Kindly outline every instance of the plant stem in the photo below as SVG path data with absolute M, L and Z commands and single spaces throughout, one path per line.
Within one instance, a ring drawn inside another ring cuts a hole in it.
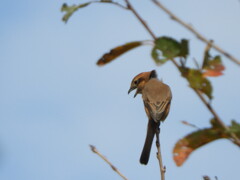
M 205 105 L 212 114 L 217 122 L 228 132 L 230 132 L 229 129 L 223 122 L 216 112 L 213 108 L 207 101 L 204 97 L 202 93 L 199 90 L 191 88 L 193 89 L 193 90 Z M 236 145 L 240 146 L 240 141 L 238 137 L 233 133 L 230 133 L 230 134 L 234 141 L 233 141 Z M 171 59 L 171 60 L 173 63 L 178 69 L 180 72 L 180 68 L 181 68 L 174 59 Z
M 156 5 L 169 15 L 172 20 L 174 20 L 183 26 L 195 35 L 200 40 L 208 44 L 211 44 L 211 48 L 212 47 L 219 52 L 229 59 L 233 62 L 237 64 L 238 65 L 240 65 L 240 61 L 236 58 L 234 57 L 230 54 L 218 46 L 214 43 L 213 43 L 202 35 L 190 25 L 186 23 L 174 14 L 168 9 L 164 6 L 158 1 L 156 0 L 152 0 Z
M 130 0 L 125 0 L 126 3 L 129 10 L 133 12 L 133 13 L 142 24 L 153 38 L 153 39 L 157 39 L 157 38 L 149 27 L 146 23 L 140 16 L 132 6 L 130 2 L 128 1 Z
M 165 180 L 165 175 L 166 169 L 164 165 L 163 167 L 162 159 L 161 150 L 159 136 L 160 132 L 160 128 L 159 128 L 156 133 L 156 144 L 158 152 L 157 155 L 157 160 L 158 158 L 160 168 L 161 180 Z
M 105 157 L 97 150 L 95 146 L 91 145 L 89 145 L 91 150 L 104 160 L 107 164 L 109 164 L 113 171 L 114 171 L 125 180 L 128 180 L 115 166 Z

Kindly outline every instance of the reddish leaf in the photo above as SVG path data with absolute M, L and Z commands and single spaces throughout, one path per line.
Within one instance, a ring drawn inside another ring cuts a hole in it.
M 132 42 L 125 44 L 121 46 L 119 46 L 111 50 L 110 51 L 110 52 L 105 54 L 98 60 L 97 65 L 102 66 L 110 62 L 121 55 L 130 50 L 139 46 L 143 44 L 143 42 L 139 41 L 135 41 L 137 42 Z
M 231 140 L 232 138 L 230 134 L 230 132 L 235 134 L 236 135 L 240 138 L 240 124 L 235 121 L 232 121 L 232 123 L 229 127 L 229 132 L 222 128 L 214 118 L 210 121 L 213 127 L 200 130 L 198 130 L 186 136 L 177 142 L 173 150 L 173 158 L 177 166 L 181 166 L 187 159 L 191 153 L 202 146 L 219 139 L 226 138 Z
M 186 160 L 192 152 L 202 146 L 215 140 L 223 138 L 227 138 L 228 136 L 226 132 L 223 129 L 215 127 L 210 128 L 196 131 L 188 135 L 182 139 L 177 142 L 173 150 L 173 158 L 177 166 L 181 166 Z
M 203 72 L 203 76 L 205 77 L 209 76 L 207 77 L 216 77 L 224 74 L 222 72 L 225 68 L 223 65 L 219 64 L 218 64 L 214 66 L 214 69 L 207 69 Z
M 205 77 L 209 76 L 210 77 L 215 77 L 219 76 L 223 74 L 222 72 L 225 68 L 222 63 L 221 58 L 220 56 L 216 56 L 213 58 L 212 59 L 210 55 L 208 50 L 207 52 L 206 50 L 204 60 L 202 68 L 204 70 L 203 72 L 203 76 Z

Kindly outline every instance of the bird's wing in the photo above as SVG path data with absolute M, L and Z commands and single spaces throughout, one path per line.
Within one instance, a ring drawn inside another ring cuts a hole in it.
M 158 81 L 155 81 L 150 84 L 146 84 L 146 85 L 143 92 L 143 99 L 145 108 L 148 115 L 149 116 L 157 122 L 165 120 L 169 112 L 171 101 L 171 97 L 172 99 L 170 88 L 166 85 Z
M 145 109 L 149 118 L 149 116 L 152 118 L 157 122 L 165 120 L 165 119 L 167 116 L 169 112 L 171 101 L 166 99 L 167 100 L 163 101 L 159 102 L 159 100 L 156 104 L 156 102 L 152 102 L 147 99 L 145 99 L 144 102 Z

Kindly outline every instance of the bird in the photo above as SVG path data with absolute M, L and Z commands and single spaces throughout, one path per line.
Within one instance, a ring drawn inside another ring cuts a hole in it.
M 169 114 L 172 97 L 171 89 L 168 85 L 157 79 L 157 74 L 155 70 L 154 70 L 147 72 L 143 72 L 134 77 L 131 83 L 130 90 L 129 88 L 128 94 L 132 91 L 136 89 L 136 91 L 134 95 L 134 99 L 138 94 L 142 94 L 142 97 L 146 114 L 147 114 L 148 120 L 147 133 L 142 151 L 140 158 L 140 163 L 146 165 L 148 164 L 152 144 L 154 137 L 154 136 L 159 129 L 160 123 L 164 121 L 168 115 Z

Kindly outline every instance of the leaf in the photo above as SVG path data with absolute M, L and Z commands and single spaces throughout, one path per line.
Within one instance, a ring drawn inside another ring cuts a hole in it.
M 204 145 L 219 139 L 227 139 L 231 140 L 233 138 L 232 137 L 229 132 L 236 134 L 239 139 L 240 137 L 240 124 L 233 120 L 231 126 L 228 127 L 230 132 L 227 131 L 214 119 L 214 118 L 210 120 L 211 126 L 212 124 L 211 128 L 208 128 L 200 130 L 195 131 L 186 136 L 177 142 L 173 150 L 173 158 L 177 166 L 181 166 L 187 159 L 191 153 Z
M 174 39 L 171 39 L 173 38 L 162 36 L 164 37 L 160 37 L 156 40 L 155 41 L 155 45 L 152 50 L 152 54 L 151 52 L 152 57 L 156 63 L 156 64 L 160 65 L 163 64 L 170 59 L 177 57 L 181 57 L 186 58 L 188 54 L 188 41 L 184 39 L 181 40 L 181 43 L 180 43 Z
M 74 12 L 75 12 L 79 9 L 87 6 L 92 3 L 108 3 L 117 4 L 111 0 L 101 0 L 99 1 L 89 1 L 89 2 L 77 5 L 68 6 L 66 3 L 63 4 L 61 10 L 62 12 L 66 12 L 62 19 L 66 24 L 67 22 Z
M 161 51 L 163 56 L 166 58 L 170 59 L 176 57 L 180 52 L 181 47 L 180 43 L 179 43 L 175 40 L 171 38 L 167 37 L 162 37 L 158 38 L 155 42 L 155 47 Z
M 214 126 L 214 127 L 198 130 L 186 136 L 177 142 L 173 150 L 173 158 L 177 166 L 181 166 L 187 159 L 191 153 L 202 146 L 219 139 L 225 138 L 229 138 L 229 136 L 223 128 L 218 127 Z
M 212 99 L 212 87 L 210 81 L 204 77 L 203 76 L 202 72 L 200 70 L 187 68 L 181 68 L 182 76 L 186 78 L 188 81 L 191 87 L 194 89 L 200 90 L 203 93 L 207 95 L 209 99 Z
M 180 57 L 184 57 L 186 60 L 187 55 L 189 54 L 188 41 L 189 40 L 183 39 L 181 41 L 181 47 L 179 55 Z
M 204 70 L 203 75 L 205 77 L 209 76 L 210 77 L 215 77 L 219 76 L 223 74 L 222 72 L 225 68 L 223 64 L 222 63 L 221 58 L 220 56 L 216 56 L 213 58 L 212 59 L 209 53 L 209 49 L 205 52 L 204 59 L 204 60 L 202 68 Z
M 121 55 L 128 51 L 133 49 L 143 44 L 143 42 L 141 41 L 135 41 L 137 42 L 133 42 L 127 43 L 125 44 L 114 48 L 110 50 L 110 52 L 105 54 L 97 61 L 97 65 L 100 66 L 102 66 L 110 62 Z
M 231 126 L 230 125 L 229 130 L 230 132 L 236 134 L 240 139 L 240 123 L 237 122 L 233 120 Z
M 66 3 L 63 4 L 61 10 L 62 12 L 66 12 L 62 19 L 66 24 L 67 22 L 74 12 L 81 8 L 88 6 L 88 5 L 92 3 L 90 2 L 88 2 L 83 4 L 77 5 L 68 6 Z
M 161 65 L 165 63 L 165 61 L 166 63 L 168 59 L 164 58 L 160 58 L 161 54 L 161 51 L 155 47 L 152 49 L 152 54 L 151 52 L 152 57 L 157 65 Z

